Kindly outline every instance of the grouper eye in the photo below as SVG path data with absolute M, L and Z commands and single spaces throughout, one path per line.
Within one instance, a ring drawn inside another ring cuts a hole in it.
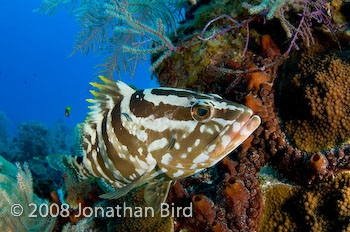
M 204 102 L 197 102 L 193 104 L 191 108 L 191 112 L 192 118 L 198 121 L 207 121 L 212 117 L 213 113 L 214 110 L 212 105 L 208 103 Z
M 201 107 L 197 107 L 199 108 L 196 108 L 196 114 L 201 117 L 205 117 L 208 113 L 209 115 L 209 110 L 205 108 Z

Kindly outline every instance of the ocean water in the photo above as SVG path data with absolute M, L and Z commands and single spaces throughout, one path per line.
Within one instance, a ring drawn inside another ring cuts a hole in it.
M 50 126 L 58 120 L 63 120 L 64 124 L 71 127 L 84 121 L 87 116 L 89 104 L 84 100 L 92 97 L 89 82 L 96 82 L 98 69 L 94 68 L 97 64 L 102 64 L 102 59 L 91 52 L 87 57 L 79 52 L 70 57 L 70 55 L 74 49 L 74 38 L 79 31 L 78 22 L 65 10 L 60 10 L 53 16 L 44 15 L 39 12 L 32 12 L 41 6 L 41 0 L 21 1 L 9 1 L 5 0 L 0 7 L 0 18 L 2 31 L 0 39 L 0 111 L 4 112 L 10 121 L 10 133 L 13 134 L 20 123 L 30 121 L 40 121 Z M 132 79 L 128 74 L 122 72 L 121 80 L 128 84 L 132 84 L 141 89 L 159 86 L 155 80 L 151 80 L 151 74 L 148 70 L 150 65 L 150 61 L 145 61 L 143 65 L 139 65 L 135 75 Z M 72 107 L 70 117 L 65 117 L 65 109 L 68 105 Z

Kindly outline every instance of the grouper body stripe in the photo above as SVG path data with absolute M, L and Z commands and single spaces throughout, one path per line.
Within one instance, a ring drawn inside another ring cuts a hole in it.
M 106 127 L 107 123 L 107 119 L 105 119 L 102 124 L 102 133 L 103 141 L 106 146 L 106 151 L 105 151 L 108 157 L 112 162 L 115 168 L 113 171 L 118 180 L 123 182 L 127 183 L 131 182 L 127 179 L 128 175 L 127 175 L 130 170 L 134 169 L 134 165 L 127 159 L 123 159 L 119 156 L 117 151 L 118 147 L 117 148 L 112 145 L 109 141 L 108 133 L 107 132 Z M 114 107 L 115 110 L 118 107 Z M 113 116 L 113 112 L 112 110 L 112 114 Z
M 212 95 L 203 94 L 187 90 L 181 90 L 170 88 L 159 88 L 157 89 L 148 89 L 144 90 L 146 100 L 153 103 L 157 106 L 161 101 L 165 104 L 169 104 L 174 105 L 186 107 L 190 106 L 186 100 L 190 99 L 194 101 L 199 98 L 200 99 L 207 99 L 205 100 L 215 99 L 215 105 L 217 109 L 226 109 L 235 110 L 243 105 L 238 106 L 239 104 L 234 103 L 228 104 L 228 101 L 220 98 L 220 99 Z M 249 109 L 245 107 L 247 110 Z
M 147 98 L 145 96 L 149 95 L 150 90 L 143 90 L 135 92 L 131 97 L 129 109 L 132 115 L 139 118 L 145 118 L 150 117 L 153 119 L 161 118 L 167 115 L 173 119 L 171 120 L 186 121 L 192 121 L 193 119 L 191 115 L 191 106 L 197 101 L 194 97 L 189 99 L 184 97 L 180 98 L 176 96 L 172 96 L 167 99 L 162 95 L 157 96 L 152 95 Z M 218 102 L 213 106 L 217 109 L 215 117 L 217 118 L 221 118 L 225 120 L 231 120 L 240 116 L 238 115 L 249 108 L 236 106 L 232 105 L 228 106 L 226 102 Z M 230 108 L 230 109 L 234 115 L 228 114 L 226 108 Z M 126 112 L 128 109 L 126 108 L 122 108 L 123 112 Z M 204 99 L 210 99 L 209 97 Z

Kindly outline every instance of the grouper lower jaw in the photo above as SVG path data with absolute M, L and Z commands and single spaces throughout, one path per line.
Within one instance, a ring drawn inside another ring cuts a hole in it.
M 206 150 L 211 161 L 213 165 L 222 159 L 231 152 L 235 149 L 242 143 L 259 127 L 261 121 L 260 116 L 254 115 L 239 123 L 235 122 L 227 127 L 220 136 L 216 139 L 215 143 L 207 145 Z

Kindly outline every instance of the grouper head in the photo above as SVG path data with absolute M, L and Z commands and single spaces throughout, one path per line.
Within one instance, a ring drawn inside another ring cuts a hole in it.
M 160 170 L 171 178 L 177 179 L 190 175 L 201 170 L 212 166 L 222 159 L 241 144 L 260 124 L 260 119 L 257 115 L 253 115 L 253 111 L 245 106 L 222 98 L 215 94 L 204 94 L 188 90 L 169 88 L 155 88 L 135 91 L 130 97 L 128 107 L 123 111 L 127 116 L 123 117 L 124 125 L 130 131 L 134 131 L 136 141 L 142 151 L 146 150 L 146 154 L 155 159 Z

